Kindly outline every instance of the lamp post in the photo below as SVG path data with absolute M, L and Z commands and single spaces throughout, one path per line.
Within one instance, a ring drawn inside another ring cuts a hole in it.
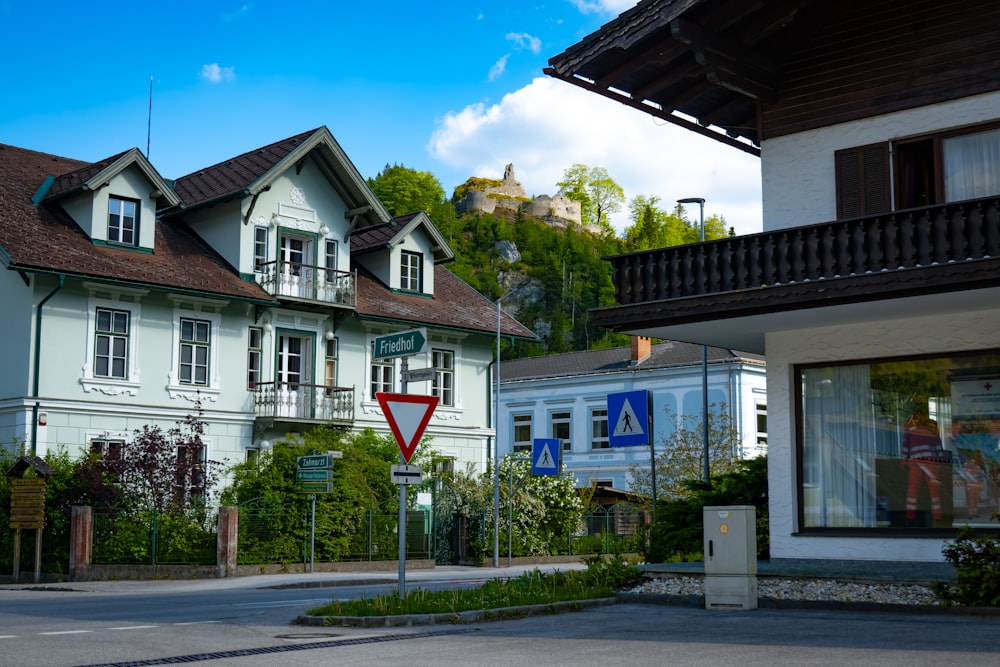
M 496 342 L 496 385 L 494 393 L 494 463 L 493 524 L 494 533 L 493 556 L 493 568 L 499 567 L 499 508 L 500 488 L 499 465 L 500 432 L 499 428 L 500 418 L 500 383 L 501 377 L 500 366 L 501 344 L 501 304 L 503 300 L 519 291 L 531 282 L 526 280 L 510 290 L 504 295 L 496 299 L 497 317 Z
M 707 351 L 707 346 L 702 343 L 702 353 L 701 370 L 702 374 L 703 442 L 703 481 L 708 483 L 710 479 L 709 450 L 708 394 Z M 676 200 L 678 204 L 698 204 L 700 208 L 700 220 L 699 227 L 701 244 L 705 242 L 704 210 L 705 198 L 693 197 Z

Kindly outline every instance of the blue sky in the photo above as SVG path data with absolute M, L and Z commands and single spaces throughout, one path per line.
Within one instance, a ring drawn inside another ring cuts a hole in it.
M 148 119 L 150 161 L 165 178 L 175 178 L 252 149 L 326 124 L 364 177 L 373 177 L 389 163 L 434 173 L 449 194 L 470 176 L 499 178 L 509 162 L 529 195 L 554 194 L 565 169 L 576 163 L 603 167 L 624 188 L 627 200 L 637 195 L 656 196 L 668 206 L 679 197 L 705 196 L 707 215 L 720 214 L 741 234 L 761 231 L 759 160 L 542 74 L 547 61 L 634 4 L 634 0 L 550 0 L 474 3 L 453 1 L 360 3 L 256 0 L 237 2 L 124 3 L 31 2 L 0 0 L 0 90 L 0 142 L 84 160 L 96 160 L 135 146 L 146 152 Z M 619 230 L 627 221 L 627 205 L 611 220 Z

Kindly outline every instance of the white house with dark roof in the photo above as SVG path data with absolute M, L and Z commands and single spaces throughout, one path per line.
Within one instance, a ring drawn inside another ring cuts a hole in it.
M 653 442 L 657 453 L 668 447 L 678 419 L 701 419 L 704 401 L 701 345 L 670 341 L 653 344 L 645 337 L 634 337 L 630 347 L 574 352 L 501 362 L 499 413 L 501 455 L 530 456 L 534 438 L 559 438 L 562 442 L 562 463 L 576 478 L 578 488 L 596 485 L 630 491 L 632 465 L 650 466 L 650 448 L 645 446 L 610 447 L 607 394 L 645 390 L 650 392 Z M 709 411 L 726 413 L 739 434 L 739 450 L 732 455 L 749 459 L 767 453 L 765 366 L 762 356 L 709 346 L 707 350 L 707 380 Z
M 391 219 L 325 126 L 288 138 L 169 182 L 134 148 L 93 164 L 0 144 L 0 276 L 0 298 L 8 321 L 0 345 L 0 443 L 41 455 L 61 447 L 76 455 L 87 450 L 112 451 L 143 425 L 173 426 L 200 405 L 204 414 L 209 459 L 232 463 L 244 460 L 278 439 L 323 424 L 389 433 L 374 392 L 401 390 L 399 361 L 372 359 L 374 337 L 414 328 L 427 328 L 428 350 L 409 359 L 410 368 L 435 367 L 434 380 L 408 384 L 409 393 L 436 393 L 441 401 L 427 430 L 442 457 L 484 469 L 492 441 L 489 371 L 496 334 L 494 306 L 442 266 L 454 255 L 425 213 Z M 534 334 L 506 315 L 501 335 L 531 340 Z

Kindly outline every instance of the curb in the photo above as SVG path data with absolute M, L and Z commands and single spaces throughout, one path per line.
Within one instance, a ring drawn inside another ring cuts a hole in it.
M 557 602 L 544 604 L 430 614 L 415 614 L 359 617 L 355 616 L 299 616 L 293 623 L 297 625 L 331 627 L 362 627 L 366 628 L 411 626 L 420 625 L 449 625 L 485 622 L 579 611 L 586 608 L 616 604 L 620 601 L 618 597 Z

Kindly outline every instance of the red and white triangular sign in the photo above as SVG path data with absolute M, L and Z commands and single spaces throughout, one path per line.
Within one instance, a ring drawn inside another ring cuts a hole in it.
M 387 421 L 398 444 L 405 463 L 409 463 L 439 400 L 438 396 L 432 396 L 412 394 L 376 393 L 376 397 L 385 414 Z

